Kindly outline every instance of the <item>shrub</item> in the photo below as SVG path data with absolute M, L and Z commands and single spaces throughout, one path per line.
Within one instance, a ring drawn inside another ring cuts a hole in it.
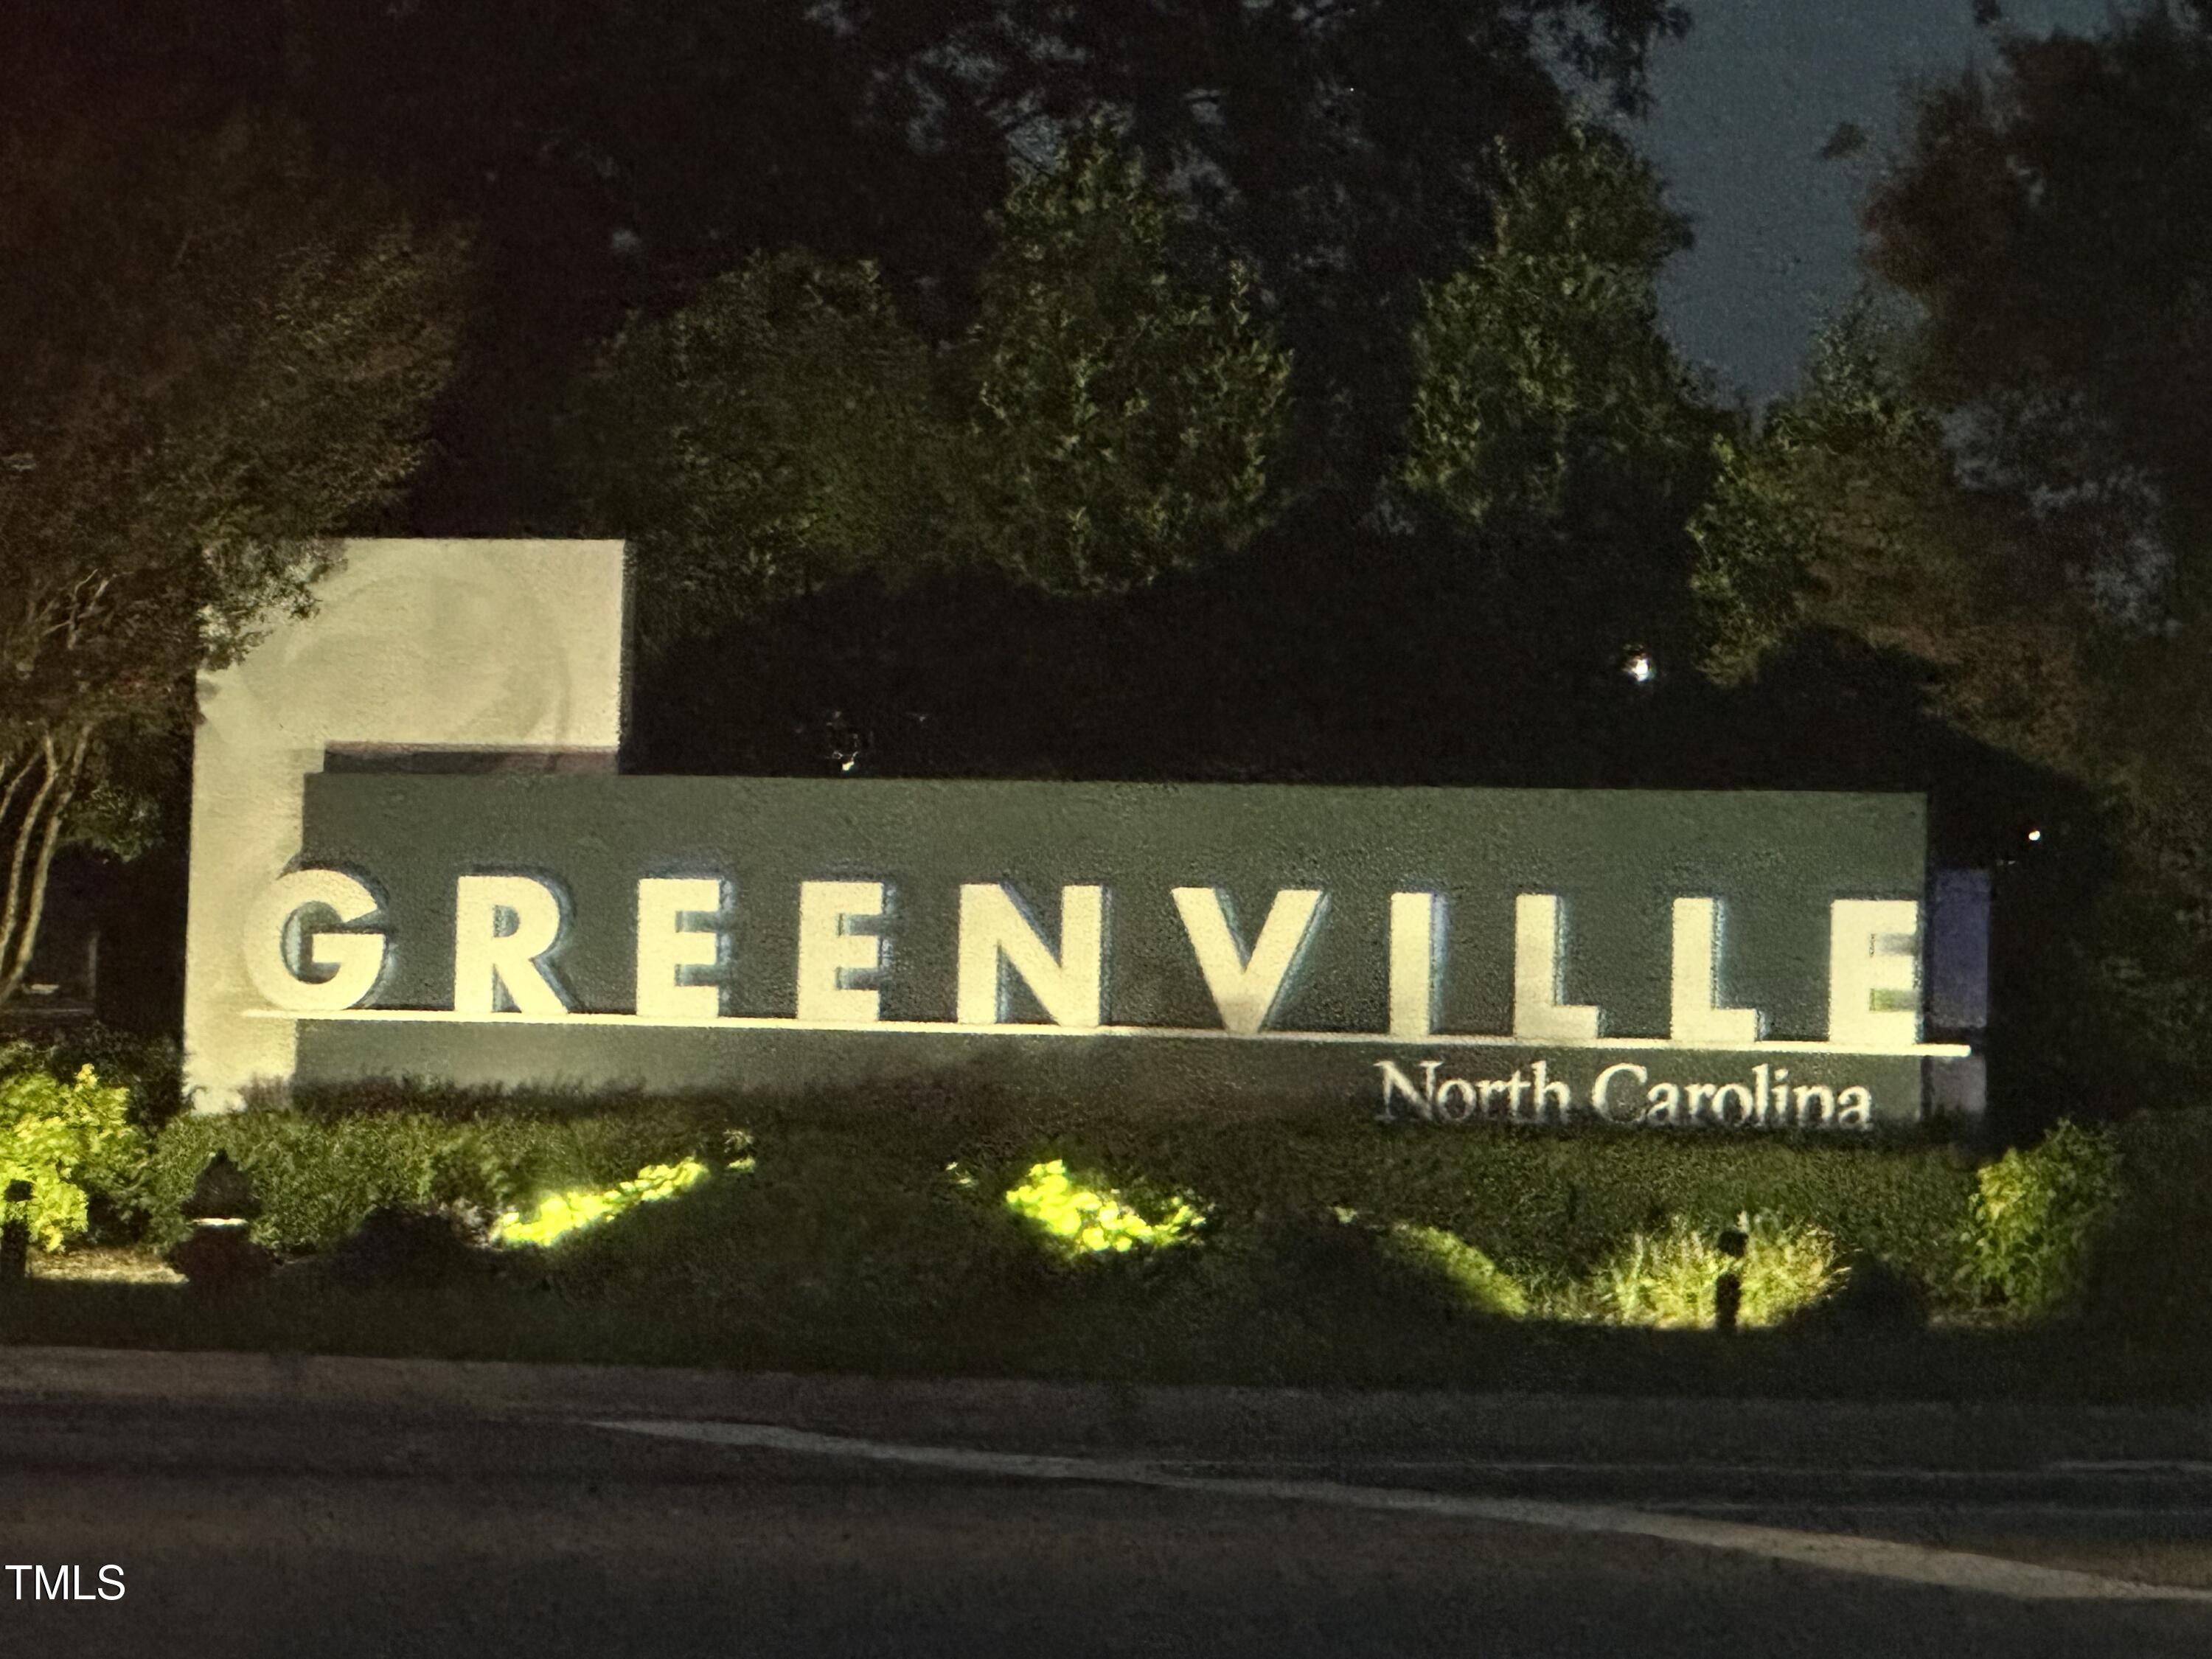
M 58 1024 L 43 1030 L 30 1030 L 15 1042 L 0 1042 L 0 1073 L 24 1067 L 41 1067 L 58 1078 L 71 1078 L 89 1065 L 106 1085 L 124 1087 L 131 1092 L 132 1120 L 150 1132 L 176 1112 L 181 1102 L 181 1047 L 173 1037 L 137 1033 L 94 1021 Z
M 1444 1283 L 1456 1301 L 1476 1311 L 1514 1317 L 1524 1316 L 1529 1310 L 1529 1296 L 1524 1286 L 1483 1253 L 1454 1234 L 1442 1229 L 1401 1221 L 1393 1224 L 1383 1235 L 1385 1255 L 1434 1276 Z
M 2085 1311 L 2160 1344 L 2180 1340 L 2201 1346 L 2212 1333 L 2212 1252 L 2202 1241 L 2212 1240 L 2212 1110 L 2199 1107 L 2183 1109 L 2157 1109 L 2138 1112 L 2118 1127 L 2119 1198 L 2112 1207 L 2109 1224 L 2097 1230 L 2084 1273 L 2079 1304 Z
M 331 1279 L 342 1285 L 359 1289 L 382 1285 L 431 1285 L 462 1277 L 481 1265 L 476 1241 L 463 1224 L 448 1212 L 413 1211 L 393 1206 L 380 1206 L 368 1212 L 359 1226 L 335 1244 L 326 1258 Z M 191 1248 L 189 1240 L 173 1257 Z
M 483 1224 L 507 1212 L 528 1208 L 546 1194 L 610 1188 L 643 1168 L 712 1153 L 715 1130 L 696 1115 L 665 1108 L 595 1116 L 456 1116 L 398 1111 L 348 1117 L 322 1117 L 284 1109 L 178 1117 L 157 1137 L 146 1183 L 155 1242 L 173 1242 L 185 1231 L 177 1208 L 213 1152 L 225 1148 L 252 1182 L 263 1208 L 252 1228 L 256 1239 L 285 1254 L 325 1248 L 348 1234 L 379 1206 L 450 1210 Z
M 2120 1191 L 2118 1139 L 2109 1128 L 2087 1129 L 2063 1119 L 2037 1146 L 2026 1151 L 2014 1149 L 1978 1171 L 1965 1234 L 1972 1275 L 1984 1291 L 1999 1297 L 2008 1309 L 2028 1316 L 2055 1312 L 2075 1304 L 2081 1293 L 2091 1246 L 2109 1220 Z
M 32 1237 L 44 1249 L 52 1251 L 88 1227 L 90 1193 L 125 1197 L 136 1187 L 146 1158 L 145 1137 L 130 1121 L 130 1091 L 102 1085 L 91 1066 L 82 1066 L 67 1082 L 32 1063 L 26 1049 L 0 1048 L 0 1188 L 15 1181 L 27 1181 L 33 1188 L 27 1215 Z
M 1072 1260 L 1171 1247 L 1192 1241 L 1205 1220 L 1200 1210 L 1180 1194 L 1167 1200 L 1158 1219 L 1147 1218 L 1134 1199 L 1071 1175 L 1063 1159 L 1032 1164 L 1023 1182 L 1006 1193 L 1004 1201 L 1010 1210 L 1036 1228 L 1055 1253 Z
M 1737 1272 L 1742 1291 L 1739 1322 L 1744 1327 L 1771 1326 L 1818 1303 L 1842 1281 L 1834 1237 L 1818 1226 L 1789 1224 L 1771 1214 L 1738 1216 L 1735 1225 L 1746 1237 L 1746 1250 L 1740 1261 L 1721 1251 L 1718 1230 L 1675 1215 L 1657 1232 L 1635 1231 L 1586 1279 L 1556 1286 L 1541 1310 L 1553 1316 L 1613 1324 L 1668 1328 L 1699 1328 L 1712 1323 L 1715 1285 L 1723 1272 Z
M 581 1188 L 545 1195 L 536 1203 L 527 1218 L 519 1210 L 509 1210 L 499 1216 L 489 1230 L 490 1243 L 505 1245 L 549 1245 L 584 1229 L 617 1218 L 643 1203 L 674 1196 L 708 1177 L 708 1166 L 696 1158 L 677 1163 L 649 1165 L 628 1180 L 602 1189 Z
M 1632 1232 L 1663 1227 L 1669 1215 L 1731 1217 L 1741 1211 L 1785 1216 L 1820 1227 L 1852 1255 L 1880 1258 L 1926 1285 L 1956 1295 L 1966 1257 L 1959 1224 L 1973 1180 L 1943 1143 L 1902 1139 L 1839 1148 L 1792 1136 L 1700 1139 L 1686 1134 L 1619 1135 L 1478 1126 L 1449 1130 L 1288 1113 L 1216 1120 L 1109 1117 L 1106 1109 L 1006 1100 L 909 1131 L 888 1125 L 842 1125 L 830 1132 L 868 1138 L 934 1132 L 915 1156 L 957 1157 L 1003 1190 L 1039 1158 L 1063 1158 L 1070 1168 L 1140 1173 L 1164 1190 L 1202 1194 L 1222 1227 L 1251 1218 L 1289 1218 L 1348 1206 L 1378 1223 L 1401 1220 L 1450 1232 L 1524 1280 L 1537 1273 L 1583 1279 Z

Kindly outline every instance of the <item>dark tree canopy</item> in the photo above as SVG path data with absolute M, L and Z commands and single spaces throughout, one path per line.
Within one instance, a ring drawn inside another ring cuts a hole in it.
M 1445 281 L 1431 286 L 1412 337 L 1415 377 L 1401 477 L 1480 537 L 1497 570 L 1496 603 L 1553 630 L 1565 656 L 1593 648 L 1608 657 L 1635 643 L 1674 654 L 1681 637 L 1688 520 L 1709 486 L 1713 441 L 1726 423 L 1659 328 L 1657 282 L 1665 261 L 1689 245 L 1687 224 L 1667 206 L 1656 173 L 1620 140 L 1575 128 L 1553 153 L 1523 167 L 1508 164 L 1492 238 Z
M 114 793 L 129 773 L 123 748 L 180 731 L 189 719 L 194 673 L 248 645 L 275 612 L 303 611 L 336 552 L 331 538 L 399 494 L 420 459 L 429 409 L 448 375 L 466 285 L 463 243 L 451 231 L 417 231 L 383 198 L 324 177 L 291 129 L 240 119 L 185 139 L 90 121 L 0 134 L 0 1002 L 25 971 L 55 848 L 70 832 L 113 840 Z
M 193 107 L 276 101 L 314 129 L 336 161 L 380 177 L 415 205 L 475 222 L 486 281 L 413 510 L 412 528 L 474 534 L 567 530 L 551 416 L 567 378 L 634 306 L 665 311 L 753 253 L 801 245 L 831 260 L 875 259 L 895 301 L 934 337 L 956 337 L 969 323 L 1012 149 L 1041 155 L 1060 134 L 1101 113 L 1115 118 L 1228 252 L 1247 261 L 1297 362 L 1307 439 L 1301 468 L 1363 498 L 1386 471 L 1411 380 L 1407 343 L 1422 283 L 1443 277 L 1486 234 L 1500 152 L 1528 157 L 1551 149 L 1565 127 L 1568 79 L 1626 108 L 1639 103 L 1649 43 L 1686 25 L 1683 11 L 1660 0 L 1170 0 L 1081 8 L 1018 0 L 778 0 L 737 6 L 722 0 L 471 0 L 465 5 L 369 0 L 185 0 L 123 23 L 68 0 L 21 0 L 0 54 L 58 101 L 84 106 L 117 79 L 191 87 Z
M 2200 740 L 2212 708 L 2212 482 L 2202 461 L 2212 442 L 2212 7 L 2148 6 L 2093 37 L 2007 38 L 1996 70 L 1929 92 L 1920 101 L 1907 153 L 1868 205 L 1871 266 L 1923 313 L 1908 368 L 1911 387 L 1952 434 L 1960 490 L 1986 517 L 1983 557 L 2003 582 L 2066 623 L 2075 639 L 2082 730 L 2075 764 L 2167 824 L 2203 823 L 2212 804 L 2212 769 Z M 2191 853 L 2212 873 L 2212 854 Z
M 949 5 L 913 3 L 911 77 L 933 112 L 1041 139 L 1054 127 L 1109 112 L 1162 169 L 1179 177 L 1202 222 L 1254 270 L 1283 316 L 1284 335 L 1299 365 L 1299 391 L 1312 411 L 1310 457 L 1354 493 L 1369 489 L 1384 468 L 1410 384 L 1407 343 L 1424 282 L 1442 278 L 1486 234 L 1504 156 L 1546 153 L 1562 137 L 1569 106 L 1550 64 L 1571 64 L 1602 98 L 1627 111 L 1642 106 L 1646 51 L 1654 40 L 1686 27 L 1686 13 L 1662 0 L 1160 0 L 1111 8 L 969 0 Z M 887 3 L 853 10 L 884 27 L 901 8 Z M 919 24 L 924 16 L 942 21 L 933 44 Z
M 2212 6 L 2191 0 L 2120 12 L 2096 35 L 2001 36 L 1995 64 L 1915 96 L 1900 152 L 1865 204 L 1871 294 L 1823 340 L 1802 387 L 1723 454 L 1720 483 L 1692 526 L 1702 552 L 1695 585 L 1714 631 L 1712 669 L 1764 684 L 1775 652 L 1812 632 L 1835 630 L 1920 665 L 1932 705 L 1965 731 L 2068 780 L 2076 807 L 2027 854 L 2019 824 L 2006 863 L 2100 868 L 2045 943 L 2041 981 L 2012 1005 L 2022 1044 L 2051 1068 L 2045 1099 L 2107 1082 L 2118 1051 L 2171 1065 L 2211 1068 L 2212 787 L 2212 484 L 2201 465 L 2212 434 Z M 2016 932 L 2036 908 L 2025 892 L 2007 903 Z M 2169 1089 L 2147 1064 L 2134 1084 Z
M 898 317 L 873 263 L 831 264 L 800 249 L 753 258 L 665 318 L 633 321 L 585 381 L 569 439 L 570 473 L 596 524 L 633 538 L 647 651 L 847 576 L 895 583 L 925 569 L 982 568 L 1045 592 L 1097 597 L 1126 593 L 1237 549 L 1273 515 L 1270 471 L 1289 365 L 1249 306 L 1249 279 L 1234 265 L 1204 277 L 1178 270 L 1168 255 L 1170 207 L 1133 155 L 1102 129 L 1077 134 L 1050 167 L 1024 169 L 999 216 L 975 321 L 958 341 L 933 347 Z

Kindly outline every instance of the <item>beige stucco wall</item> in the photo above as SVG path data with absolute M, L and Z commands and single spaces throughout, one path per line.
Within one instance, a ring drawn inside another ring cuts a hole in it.
M 254 1014 L 269 1007 L 248 979 L 242 942 L 246 914 L 268 883 L 285 871 L 301 848 L 303 778 L 321 769 L 331 745 L 603 752 L 611 765 L 622 736 L 625 629 L 623 545 L 619 542 L 361 539 L 347 544 L 343 566 L 321 586 L 314 615 L 283 623 L 234 667 L 202 677 L 195 750 L 185 1020 L 185 1076 L 196 1110 L 231 1110 L 253 1080 L 289 1077 L 296 1051 L 296 1024 Z

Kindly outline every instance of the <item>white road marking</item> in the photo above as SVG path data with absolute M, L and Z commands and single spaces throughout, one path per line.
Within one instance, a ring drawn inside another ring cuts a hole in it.
M 1518 1524 L 1581 1533 L 1622 1534 L 1755 1555 L 1799 1565 L 2028 1600 L 2163 1600 L 2212 1603 L 2212 1591 L 2154 1584 L 1888 1540 L 1782 1528 L 1608 1505 L 1436 1493 L 1313 1480 L 1182 1475 L 1152 1463 L 966 1449 L 871 1440 L 747 1423 L 634 1419 L 595 1422 L 593 1426 L 617 1431 L 807 1455 L 848 1458 L 1005 1477 L 1120 1485 Z
M 1987 1500 L 1984 1499 L 1818 1500 L 1778 1497 L 1758 1500 L 1666 1498 L 1653 1501 L 1668 1512 L 1783 1514 L 1815 1510 L 1822 1516 L 1939 1517 L 1945 1520 L 2013 1517 L 2106 1519 L 2171 1522 L 2212 1522 L 2212 1507 Z
M 1329 1470 L 1354 1461 L 1363 1468 L 1410 1474 L 1439 1472 L 1463 1474 L 1523 1474 L 1660 1475 L 1702 1478 L 1749 1476 L 1834 1482 L 1844 1480 L 1885 1481 L 1928 1485 L 2022 1482 L 2062 1477 L 2075 1480 L 2115 1475 L 2185 1478 L 2212 1474 L 2212 1466 L 2163 1462 L 2052 1462 L 2033 1467 L 1988 1468 L 1953 1468 L 1771 1462 L 1730 1462 L 1654 1460 L 1606 1462 L 1572 1460 L 1496 1460 L 1320 1457 L 1238 1459 L 1181 1455 L 1160 1460 L 1164 1468 L 1216 1473 L 1257 1463 L 1273 1469 Z

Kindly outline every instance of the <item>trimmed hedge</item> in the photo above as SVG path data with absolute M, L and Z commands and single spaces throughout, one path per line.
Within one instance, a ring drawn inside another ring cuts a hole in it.
M 327 1094 L 289 1109 L 174 1120 L 159 1138 L 146 1184 L 155 1243 L 181 1235 L 175 1209 L 209 1157 L 225 1147 L 254 1180 L 264 1207 L 256 1236 L 287 1253 L 327 1246 L 379 1203 L 460 1207 L 488 1216 L 560 1189 L 611 1185 L 652 1164 L 720 1154 L 726 1132 L 741 1125 L 753 1133 L 762 1203 L 783 1194 L 827 1258 L 931 1248 L 900 1238 L 905 1218 L 939 1215 L 957 1163 L 992 1204 L 1037 1164 L 1058 1159 L 1131 1193 L 1188 1194 L 1213 1217 L 1211 1237 L 1246 1238 L 1350 1209 L 1375 1222 L 1445 1230 L 1516 1276 L 1586 1275 L 1631 1235 L 1682 1221 L 1717 1229 L 1747 1211 L 1824 1230 L 1846 1255 L 1876 1258 L 1949 1303 L 1971 1282 L 1965 1224 L 1975 1175 L 1952 1147 L 1934 1142 L 1886 1139 L 1847 1147 L 1782 1138 L 1738 1139 L 1378 1124 L 1363 1120 L 1241 1115 L 1233 1121 L 1131 1117 L 985 1097 L 708 1100 L 464 1095 L 393 1086 Z
M 1632 1232 L 1657 1231 L 1676 1217 L 1718 1229 L 1747 1211 L 1824 1229 L 1847 1255 L 1877 1257 L 1947 1300 L 1955 1295 L 1968 1263 L 1962 1229 L 1975 1177 L 1948 1145 L 1891 1142 L 1847 1147 L 1775 1139 L 1731 1140 L 1346 1122 L 971 1126 L 957 1152 L 987 1184 L 1011 1185 L 1032 1162 L 1056 1157 L 1119 1183 L 1135 1180 L 1194 1196 L 1232 1227 L 1240 1220 L 1297 1219 L 1346 1208 L 1374 1219 L 1444 1229 L 1516 1274 L 1586 1274 Z M 763 1158 L 774 1157 L 778 1134 L 763 1128 Z
M 2156 1341 L 2202 1343 L 2212 1338 L 2212 1110 L 2139 1112 L 2118 1128 L 2118 1202 L 2090 1244 L 2083 1303 L 2091 1318 Z
M 665 1107 L 592 1116 L 449 1116 L 404 1110 L 331 1118 L 283 1108 L 176 1118 L 158 1136 L 144 1180 L 150 1242 L 166 1247 L 187 1231 L 178 1208 L 215 1152 L 226 1150 L 252 1182 L 263 1211 L 252 1230 L 258 1241 L 286 1254 L 328 1248 L 381 1204 L 454 1209 L 483 1221 L 559 1191 L 609 1187 L 633 1176 L 643 1167 L 714 1152 L 720 1146 L 714 1124 L 691 1113 Z

